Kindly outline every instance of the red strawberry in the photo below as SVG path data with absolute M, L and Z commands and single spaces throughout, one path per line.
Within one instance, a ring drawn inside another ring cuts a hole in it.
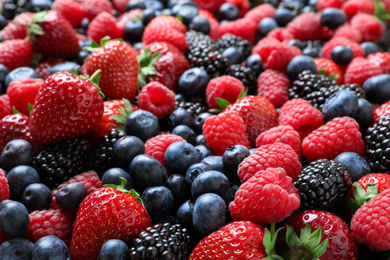
M 132 102 L 136 94 L 137 88 L 138 63 L 137 62 L 136 51 L 127 43 L 114 40 L 107 41 L 102 41 L 102 47 L 97 49 L 91 53 L 84 65 L 87 74 L 92 75 L 96 70 L 101 69 L 101 77 L 99 85 L 105 95 L 112 99 L 118 99 L 125 98 Z
M 7 94 L 3 94 L 5 95 L 0 95 L 0 119 L 10 114 L 12 114 L 12 108 L 9 97 Z
M 28 79 L 16 80 L 12 80 L 7 89 L 7 93 L 10 99 L 11 108 L 12 107 L 18 111 L 26 115 L 30 115 L 29 104 L 33 105 L 36 97 L 38 93 L 40 86 L 45 82 L 41 79 L 37 79 L 27 78 Z
M 36 71 L 43 80 L 45 80 L 49 77 L 51 68 L 56 65 L 62 62 L 59 60 L 46 60 L 41 62 L 40 62 L 35 69 Z
M 3 170 L 1 168 L 0 170 L 0 202 L 4 200 L 9 199 L 9 190 L 8 181 Z
M 114 0 L 112 1 L 114 9 L 118 11 L 120 13 L 124 13 L 127 5 L 131 0 Z
M 378 18 L 373 15 L 364 13 L 358 13 L 352 18 L 350 23 L 352 27 L 360 31 L 363 37 L 363 41 L 368 41 L 377 42 L 381 40 L 383 38 L 384 34 L 385 28 L 383 24 Z
M 246 130 L 246 127 L 243 120 L 237 111 L 227 111 L 217 115 L 209 117 L 205 120 L 203 127 L 203 134 L 207 142 L 211 148 L 217 155 L 221 155 L 225 152 L 228 147 L 238 144 L 249 147 L 248 139 L 245 134 Z
M 219 8 L 225 1 L 223 0 L 196 0 L 194 1 L 199 8 L 208 10 L 209 11 L 213 13 L 217 12 Z
M 91 21 L 99 14 L 103 12 L 112 13 L 113 9 L 111 2 L 108 0 L 83 0 L 81 4 L 81 5 L 86 17 Z
M 241 81 L 231 76 L 220 76 L 209 81 L 209 82 L 206 88 L 206 95 L 207 101 L 209 108 L 220 108 L 217 102 L 216 98 L 221 98 L 227 100 L 230 104 L 236 101 L 240 94 L 240 93 L 244 92 L 245 87 Z
M 28 35 L 35 51 L 45 56 L 49 56 L 61 58 L 68 58 L 76 54 L 79 50 L 79 45 L 78 40 L 71 24 L 60 14 L 54 11 L 45 11 L 36 13 L 29 24 Z
M 55 0 L 53 4 L 51 10 L 56 11 L 56 12 L 61 14 L 64 18 L 68 20 L 73 27 L 76 28 L 80 26 L 82 20 L 85 16 L 85 14 L 82 7 L 79 3 L 74 0 Z
M 282 168 L 269 168 L 258 172 L 256 174 L 239 187 L 235 195 L 234 201 L 229 204 L 229 209 L 231 213 L 233 220 L 249 220 L 259 224 L 264 224 L 281 221 L 292 215 L 294 211 L 300 207 L 300 198 L 297 189 L 294 187 L 292 178 L 286 175 L 286 171 Z
M 257 32 L 257 23 L 250 19 L 245 18 L 241 18 L 236 20 L 227 22 L 220 25 L 220 35 L 231 34 L 241 37 L 243 39 L 248 40 L 252 45 L 255 41 L 255 37 Z M 245 30 L 241 29 L 245 27 Z
M 255 147 L 255 141 L 258 136 L 263 132 L 277 125 L 277 113 L 275 108 L 266 98 L 258 96 L 246 96 L 241 98 L 234 103 L 228 106 L 224 111 L 237 111 L 244 122 L 246 127 L 246 134 L 248 138 L 249 143 L 251 147 Z
M 325 70 L 325 74 L 324 75 L 328 77 L 332 75 L 333 75 L 338 78 L 335 79 L 338 84 L 343 84 L 344 78 L 344 74 L 342 70 L 336 63 L 331 60 L 322 58 L 314 58 L 313 60 L 316 65 L 317 69 L 317 71 L 321 71 Z
M 7 143 L 12 140 L 17 139 L 23 139 L 27 141 L 34 145 L 33 139 L 30 132 L 29 121 L 29 116 L 22 114 L 11 114 L 4 117 L 0 120 L 0 151 L 2 151 Z
M 36 98 L 30 120 L 30 126 L 31 134 L 36 142 L 47 144 L 83 135 L 96 127 L 103 113 L 103 101 L 98 92 L 97 86 L 89 80 L 82 79 L 77 76 L 67 72 L 58 72 L 50 76 L 42 85 Z
M 107 36 L 108 36 L 112 39 L 116 39 L 121 38 L 123 37 L 124 29 L 119 27 L 116 22 L 116 20 L 114 16 L 106 12 L 102 12 L 97 15 L 90 23 L 88 27 L 87 34 L 90 39 L 97 43 L 98 43 L 102 40 L 101 39 Z
M 80 205 L 78 213 L 74 225 L 71 244 L 71 251 L 72 259 L 76 260 L 85 259 L 97 259 L 101 247 L 106 240 L 111 239 L 120 239 L 130 243 L 130 239 L 135 237 L 144 229 L 151 226 L 151 219 L 142 204 L 138 201 L 133 192 L 129 192 L 123 189 L 126 182 L 123 180 L 122 184 L 117 189 L 112 187 L 103 187 L 87 196 Z
M 367 191 L 368 183 L 373 183 L 371 184 L 377 185 L 377 192 L 378 194 L 384 191 L 385 190 L 390 188 L 390 176 L 389 174 L 379 173 L 373 173 L 362 177 L 362 178 L 357 181 L 358 184 L 366 191 Z
M 369 59 L 361 57 L 356 57 L 350 62 L 345 72 L 344 77 L 344 83 L 346 84 L 350 84 L 354 83 L 359 84 L 361 87 L 363 84 L 368 78 L 379 75 L 383 73 L 381 68 L 375 63 L 370 61 Z
M 24 40 L 20 39 L 13 40 L 8 40 L 0 43 L 0 63 L 7 67 L 9 71 L 11 71 L 19 67 L 29 66 L 30 62 L 32 61 L 33 55 L 33 51 L 30 43 Z
M 375 6 L 374 1 L 366 0 L 350 0 L 343 3 L 342 8 L 348 20 L 349 20 L 358 13 L 365 13 L 373 15 L 375 14 Z
M 210 31 L 209 35 L 211 39 L 216 40 L 218 40 L 220 36 L 220 26 L 218 21 L 211 12 L 202 9 L 200 10 L 199 11 L 199 15 L 205 17 L 209 21 L 210 25 Z
M 26 25 L 30 22 L 34 14 L 29 12 L 25 12 L 18 15 L 1 30 L 0 35 L 3 39 L 7 40 L 16 39 L 22 39 L 26 38 L 27 34 L 27 26 L 24 25 Z
M 207 259 L 211 260 L 234 259 L 264 259 L 266 255 L 265 249 L 263 243 L 263 239 L 265 231 L 263 227 L 250 221 L 237 221 L 229 224 L 216 231 L 204 238 L 196 245 L 189 258 L 191 260 L 203 260 Z
M 377 52 L 367 56 L 367 58 L 369 61 L 374 63 L 378 65 L 382 70 L 384 74 L 389 74 L 390 72 L 390 53 L 386 52 Z
M 286 74 L 282 73 L 282 72 L 270 69 L 268 69 L 261 73 L 257 80 L 257 95 L 262 96 L 266 98 L 276 107 L 280 107 L 289 100 L 288 94 L 288 90 L 290 87 L 290 81 Z
M 388 114 L 390 114 L 390 101 L 387 102 L 382 104 L 378 107 L 374 109 L 373 114 L 373 120 L 372 124 L 376 123 L 378 120 L 384 117 Z
M 295 36 L 295 38 L 304 41 L 314 40 L 318 40 L 321 38 L 322 26 L 320 22 L 319 16 L 312 12 L 306 12 L 308 13 L 303 13 L 297 16 L 286 26 L 287 30 Z

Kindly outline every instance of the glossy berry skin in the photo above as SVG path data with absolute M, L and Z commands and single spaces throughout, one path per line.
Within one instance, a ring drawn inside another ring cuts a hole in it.
M 340 154 L 334 159 L 334 160 L 343 164 L 347 167 L 347 170 L 353 182 L 357 181 L 364 176 L 370 174 L 371 172 L 370 167 L 366 160 L 362 157 L 356 153 L 352 152 L 344 152 Z
M 285 27 L 295 16 L 294 12 L 292 10 L 285 8 L 277 8 L 273 17 L 276 21 L 279 26 L 281 26 Z
M 167 187 L 172 193 L 174 197 L 174 206 L 178 206 L 186 200 L 190 198 L 190 188 L 186 186 L 185 176 L 183 175 L 177 174 L 173 174 L 168 177 L 167 183 Z
M 187 110 L 183 108 L 180 108 L 176 109 L 170 114 L 168 119 L 168 123 L 172 131 L 176 126 L 181 125 L 186 125 L 192 128 L 194 124 L 194 120 L 193 118 Z
M 144 26 L 142 22 L 136 21 L 130 21 L 125 25 L 124 34 L 124 39 L 125 39 L 131 42 L 138 42 L 142 40 L 142 35 L 144 30 Z
M 347 90 L 340 90 L 330 96 L 326 101 L 322 109 L 322 114 L 326 122 L 338 116 L 343 117 L 343 116 L 354 117 L 358 109 L 358 101 L 357 97 L 354 92 Z
M 15 239 L 11 239 L 4 242 L 0 245 L 0 258 L 3 259 L 9 259 L 18 260 L 31 259 L 32 250 L 34 244 L 30 241 L 26 239 L 22 238 L 13 238 Z
M 229 173 L 234 175 L 237 172 L 239 164 L 248 156 L 250 155 L 249 149 L 247 147 L 240 145 L 234 145 L 228 148 L 227 148 L 225 152 L 222 156 L 222 160 L 224 169 Z
M 39 74 L 33 69 L 29 67 L 18 67 L 16 68 L 10 72 L 9 72 L 5 78 L 5 84 L 6 88 L 13 80 L 20 80 L 30 78 L 40 78 Z
M 200 174 L 195 178 L 191 186 L 191 193 L 193 198 L 196 198 L 203 194 L 208 193 L 214 193 L 222 197 L 227 204 L 231 201 L 232 197 L 229 180 L 224 174 L 218 171 L 212 170 L 211 171 L 207 171 Z
M 124 259 L 122 260 L 130 259 L 130 256 L 128 247 L 124 241 L 117 239 L 108 239 L 102 246 L 99 253 L 98 260 L 115 259 Z
M 32 253 L 32 259 L 58 259 L 70 260 L 71 258 L 71 254 L 69 249 L 65 243 L 60 239 L 54 236 L 51 235 L 43 237 L 37 241 L 34 245 Z
M 126 120 L 125 126 L 126 128 L 126 134 L 135 136 L 140 138 L 144 142 L 148 139 L 157 135 L 159 131 L 160 127 L 159 125 L 158 118 L 154 115 L 148 111 L 144 110 L 137 110 L 130 114 Z
M 378 48 L 377 44 L 376 44 L 373 42 L 364 42 L 360 44 L 363 49 L 365 54 L 365 58 L 366 57 L 371 54 L 379 52 L 379 48 Z
M 127 135 L 129 136 L 124 136 L 117 140 L 114 144 L 112 152 L 112 156 L 114 161 L 115 166 L 125 169 L 129 169 L 128 168 L 132 160 L 138 155 L 143 154 L 145 153 L 145 149 L 144 142 L 139 138 L 135 136 Z
M 149 187 L 144 190 L 141 196 L 141 198 L 143 202 L 148 213 L 153 216 L 156 215 L 161 215 L 169 213 L 172 208 L 173 208 L 174 202 L 174 197 L 171 191 L 167 188 L 163 186 L 156 186 L 152 187 Z
M 192 30 L 199 32 L 201 32 L 206 35 L 209 35 L 210 33 L 211 28 L 210 23 L 207 18 L 199 15 L 198 15 L 193 18 L 192 19 L 189 25 L 189 29 Z
M 102 185 L 109 184 L 121 185 L 122 179 L 120 178 L 124 178 L 126 180 L 126 184 L 124 188 L 127 190 L 129 190 L 133 188 L 133 182 L 131 177 L 129 173 L 121 168 L 111 168 L 104 172 L 104 173 L 101 179 Z
M 180 141 L 172 144 L 168 147 L 166 151 L 164 156 L 164 160 L 168 169 L 174 173 L 180 174 L 184 174 L 191 165 L 200 161 L 199 155 L 195 149 L 191 144 L 184 142 Z
M 261 63 L 261 57 L 257 54 L 253 54 L 249 56 L 248 56 L 245 62 L 245 66 L 250 68 L 257 73 L 256 74 L 256 75 L 260 75 L 260 73 L 264 71 L 263 67 Z
M 22 204 L 26 207 L 29 212 L 32 212 L 36 210 L 40 210 L 49 209 L 51 205 L 52 201 L 52 197 L 51 190 L 45 185 L 41 183 L 31 183 L 33 184 L 29 184 L 23 192 L 21 199 Z
M 196 163 L 191 165 L 187 170 L 185 176 L 185 181 L 188 187 L 192 187 L 191 186 L 193 182 L 196 178 L 198 176 L 202 173 L 208 171 L 212 170 L 212 166 L 206 163 L 200 162 L 201 163 Z
M 366 94 L 366 99 L 371 102 L 377 104 L 382 104 L 390 100 L 390 75 L 386 74 L 381 74 L 383 75 L 374 76 L 369 78 L 364 82 L 363 87 L 364 90 Z
M 320 17 L 320 21 L 322 25 L 327 27 L 331 29 L 335 29 L 345 23 L 347 19 L 345 13 L 341 10 L 337 8 L 324 8 L 326 9 L 322 10 Z
M 360 131 L 364 134 L 373 121 L 373 113 L 374 109 L 372 105 L 367 99 L 359 98 L 358 101 L 358 109 L 354 117 L 354 118 L 358 123 L 360 127 Z
M 204 112 L 202 113 L 201 113 L 196 117 L 194 121 L 194 125 L 192 129 L 194 129 L 194 130 L 198 135 L 202 134 L 203 130 L 202 132 L 203 125 L 205 121 L 208 117 L 214 115 L 208 112 Z
M 205 159 L 206 157 L 215 155 L 215 154 L 212 149 L 208 146 L 206 141 L 201 141 L 205 143 L 206 144 L 200 144 L 195 146 L 195 148 L 198 152 L 201 160 Z M 203 134 L 201 139 L 204 140 L 205 140 Z
M 238 48 L 234 47 L 229 47 L 222 52 L 222 56 L 226 57 L 230 62 L 230 64 L 240 64 L 244 61 L 244 57 L 242 53 Z
M 300 56 L 295 56 L 288 64 L 286 72 L 290 80 L 294 80 L 297 79 L 298 75 L 302 72 L 306 70 L 310 70 L 312 73 L 316 73 L 317 69 L 312 57 L 304 55 L 298 55 Z
M 188 70 L 183 73 L 180 77 L 178 85 L 180 92 L 184 95 L 188 97 L 191 97 L 204 96 L 205 91 L 208 83 L 209 81 L 209 77 L 206 71 L 200 68 L 195 67 Z
M 21 203 L 16 201 L 10 200 L 5 200 L 0 203 L 0 227 L 2 234 L 14 238 L 19 237 L 26 233 L 28 229 L 29 223 L 29 217 L 28 212 L 25 206 Z
M 29 142 L 23 139 L 15 139 L 8 142 L 3 149 L 1 154 L 0 161 L 2 168 L 8 171 L 17 166 L 22 165 L 31 165 L 33 160 L 34 152 L 33 148 Z
M 179 223 L 183 226 L 187 228 L 193 228 L 193 209 L 194 203 L 190 200 L 188 200 L 181 204 L 181 205 L 177 211 L 177 218 Z
M 269 17 L 265 17 L 267 18 L 262 19 L 258 25 L 258 32 L 259 32 L 261 36 L 265 37 L 268 33 L 275 29 L 279 27 L 278 23 L 277 22 L 274 18 Z
M 83 199 L 88 195 L 87 190 L 84 185 L 79 182 L 75 182 L 68 184 L 58 190 L 55 197 L 57 205 L 61 208 L 67 210 L 73 209 L 79 206 Z
M 34 183 L 38 183 L 40 182 L 40 178 L 38 173 L 33 167 L 24 165 L 20 165 L 15 167 L 10 170 L 6 176 L 10 190 L 10 198 L 16 200 L 20 200 L 22 194 L 25 188 L 30 184 Z
M 224 166 L 223 163 L 222 156 L 216 155 L 210 155 L 212 156 L 208 156 L 201 160 L 201 163 L 209 164 L 207 165 L 211 166 L 212 171 L 213 170 L 219 171 L 223 173 L 225 172 Z
M 333 48 L 330 54 L 331 56 L 332 61 L 333 61 L 337 64 L 345 65 L 348 64 L 353 59 L 354 55 L 354 54 L 351 48 L 347 46 L 340 45 Z
M 189 127 L 185 125 L 178 125 L 172 130 L 172 134 L 174 134 L 180 136 L 184 139 L 189 143 L 191 144 L 195 144 L 195 138 L 196 136 L 194 131 Z
M 218 11 L 217 16 L 220 21 L 224 21 L 225 20 L 230 21 L 237 20 L 235 19 L 239 18 L 239 12 L 238 7 L 233 4 L 229 3 L 225 3 L 220 6 Z
M 41 85 L 42 85 L 43 81 L 42 79 L 35 79 L 27 78 L 27 79 L 12 81 L 7 89 L 7 93 L 10 99 L 11 106 L 15 108 L 18 111 L 28 116 L 30 113 L 28 106 L 28 104 L 33 105 L 37 94 Z

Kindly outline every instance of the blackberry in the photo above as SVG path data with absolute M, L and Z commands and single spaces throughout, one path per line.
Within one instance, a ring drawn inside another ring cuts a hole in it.
M 191 30 L 186 33 L 186 39 L 188 43 L 188 48 L 193 48 L 197 46 L 211 46 L 214 48 L 218 48 L 218 46 L 216 42 L 207 35 L 206 35 L 202 33 Z
M 292 86 L 289 90 L 289 99 L 302 98 L 306 100 L 316 108 L 321 110 L 327 98 L 328 98 L 334 93 L 338 91 L 340 87 L 335 80 L 330 79 L 324 75 L 318 74 L 314 74 L 309 71 L 304 71 L 299 74 L 298 79 L 293 82 Z
M 296 15 L 301 14 L 299 13 L 303 13 L 302 12 L 304 5 L 301 1 L 281 1 L 278 8 L 283 8 L 287 9 L 291 11 Z
M 301 210 L 311 209 L 330 210 L 341 203 L 349 190 L 352 186 L 352 181 L 345 165 L 336 161 L 324 159 L 320 159 L 311 163 L 303 169 L 300 175 L 298 175 L 294 185 L 298 190 L 301 200 Z
M 189 114 L 190 114 L 195 118 L 201 113 L 206 112 L 208 111 L 208 107 L 206 103 L 200 102 L 182 101 L 176 101 L 176 105 L 175 109 L 181 108 L 186 109 Z
M 342 84 L 341 86 L 340 84 L 340 89 L 349 90 L 355 93 L 358 99 L 361 98 L 366 98 L 365 92 L 364 91 L 362 87 L 361 87 L 357 84 Z
M 38 171 L 42 183 L 46 184 L 51 189 L 55 188 L 72 177 L 86 170 L 89 170 L 87 164 L 90 155 L 91 143 L 84 137 L 77 137 L 77 138 L 61 141 L 50 145 L 44 148 L 38 155 L 34 157 L 32 166 Z
M 384 117 L 378 120 L 373 126 L 368 128 L 367 133 L 365 137 L 365 146 L 367 161 L 369 164 L 372 172 L 390 173 L 390 113 Z
M 23 12 L 26 12 L 30 10 L 32 5 L 31 6 L 30 0 L 4 0 L 2 3 L 2 9 L 1 14 L 6 18 L 11 21 L 14 17 Z
M 324 43 L 318 40 L 314 40 L 316 41 L 309 41 L 303 42 L 304 44 L 304 48 L 302 49 L 309 49 L 314 50 L 315 54 L 316 57 L 320 57 L 321 55 L 320 56 L 322 49 Z
M 240 80 L 248 90 L 248 94 L 251 95 L 256 95 L 257 93 L 257 81 L 256 72 L 254 71 L 249 67 L 242 66 L 238 64 L 234 65 L 230 65 L 230 75 Z
M 241 51 L 245 58 L 246 58 L 250 55 L 252 50 L 252 46 L 250 42 L 246 40 L 242 39 L 242 38 L 232 34 L 224 34 L 217 42 L 218 46 L 221 53 L 225 50 L 230 47 L 235 47 Z
M 174 259 L 181 260 L 188 259 L 190 253 L 191 253 L 189 244 L 190 242 L 190 236 L 189 236 L 186 228 L 184 228 L 179 224 L 163 223 L 165 224 L 157 224 L 142 231 L 137 238 L 134 239 L 130 248 L 131 260 L 151 259 L 149 260 L 170 259 Z
M 100 140 L 100 142 L 98 146 L 92 154 L 90 162 L 90 169 L 96 171 L 101 178 L 105 171 L 111 168 L 115 167 L 112 157 L 112 152 L 113 146 L 116 141 L 127 134 L 123 133 L 125 132 L 120 132 L 116 129 L 112 129 L 108 134 L 103 136 Z

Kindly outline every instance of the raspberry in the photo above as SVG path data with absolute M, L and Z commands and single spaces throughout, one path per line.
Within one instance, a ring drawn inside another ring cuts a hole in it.
M 34 14 L 29 12 L 25 12 L 18 15 L 1 30 L 0 35 L 4 40 L 21 39 L 22 39 L 26 38 L 27 34 L 27 28 L 26 24 L 30 24 L 29 23 L 34 15 Z
M 344 0 L 318 0 L 315 6 L 318 10 L 322 10 L 326 8 L 331 7 L 340 9 L 342 6 L 344 2 Z
M 325 70 L 325 75 L 329 77 L 332 74 L 337 77 L 336 82 L 339 84 L 343 84 L 344 78 L 344 74 L 342 70 L 336 63 L 331 60 L 322 58 L 314 58 L 313 61 L 315 62 L 317 69 L 317 71 Z
M 230 21 L 220 25 L 220 35 L 230 34 L 229 33 L 240 37 L 243 39 L 248 40 L 252 45 L 255 41 L 255 37 L 257 32 L 257 24 L 253 21 L 249 19 L 242 18 L 234 21 Z M 241 29 L 245 27 L 245 30 Z
M 286 125 L 279 125 L 281 126 L 274 127 L 260 134 L 256 140 L 256 147 L 259 147 L 263 145 L 270 144 L 277 142 L 280 142 L 289 145 L 297 154 L 300 160 L 301 158 L 301 142 L 300 137 L 298 132 L 294 130 L 292 126 Z
M 264 18 L 269 17 L 273 17 L 275 13 L 276 9 L 270 4 L 262 4 L 255 7 L 250 10 L 245 14 L 244 18 L 253 21 L 256 25 Z
M 246 182 L 240 186 L 235 195 L 234 201 L 230 203 L 229 207 L 233 220 L 249 220 L 259 224 L 264 224 L 281 221 L 293 214 L 294 210 L 298 209 L 300 202 L 300 198 L 297 190 L 294 186 L 290 177 L 286 175 L 286 171 L 282 168 L 267 168 L 269 169 L 259 171 L 251 178 Z
M 286 27 L 289 32 L 293 35 L 295 36 L 293 37 L 302 41 L 318 40 L 321 38 L 322 30 L 322 26 L 319 19 L 319 16 L 312 12 L 306 12 L 308 13 L 303 13 L 295 17 Z
M 270 167 L 274 167 L 275 168 L 280 167 L 284 169 L 288 175 L 294 180 L 301 173 L 302 167 L 297 154 L 289 145 L 280 142 L 276 142 L 276 143 L 264 145 L 255 150 L 252 154 L 245 158 L 240 164 L 238 170 L 238 176 L 242 182 L 246 182 L 260 170 L 265 170 Z
M 374 1 L 368 0 L 350 0 L 343 3 L 342 8 L 348 20 L 349 20 L 358 13 L 365 13 L 373 15 L 375 14 L 375 6 Z
M 123 34 L 123 29 L 119 28 L 116 22 L 116 20 L 114 16 L 109 13 L 105 12 L 100 12 L 96 17 L 96 18 L 91 21 L 88 27 L 87 34 L 88 37 L 92 40 L 98 43 L 103 37 L 108 36 L 112 39 L 122 38 Z
M 390 229 L 389 225 L 390 221 L 389 217 L 390 215 L 390 190 L 385 190 L 370 200 L 359 209 L 357 210 L 352 219 L 351 224 L 351 228 L 352 234 L 356 241 L 366 246 L 372 251 L 383 251 L 390 250 L 390 238 L 388 234 Z
M 383 73 L 385 74 L 389 74 L 390 72 L 390 53 L 384 52 L 377 52 L 367 56 L 367 59 L 373 63 L 377 64 L 380 68 L 381 67 Z
M 231 146 L 239 144 L 249 148 L 248 140 L 245 134 L 246 128 L 243 120 L 240 116 L 238 112 L 234 111 L 227 111 L 214 116 L 208 117 L 205 121 L 203 127 L 203 134 L 207 142 L 213 151 L 218 155 L 223 155 L 227 148 Z
M 275 70 L 269 69 L 261 73 L 257 81 L 257 95 L 262 96 L 266 98 L 276 107 L 281 107 L 284 103 L 288 101 L 288 90 L 290 86 L 290 81 L 287 76 L 283 73 Z
M 388 114 L 390 114 L 390 101 L 387 102 L 382 104 L 378 107 L 374 109 L 373 114 L 373 120 L 372 124 L 376 123 L 378 120 L 384 117 Z
M 209 35 L 211 39 L 216 40 L 218 40 L 220 36 L 220 26 L 218 21 L 214 16 L 213 14 L 206 10 L 199 10 L 199 15 L 204 17 L 209 21 L 210 25 L 210 31 Z
M 0 119 L 8 115 L 12 114 L 12 109 L 9 96 L 6 94 L 2 94 L 4 95 L 0 95 Z
M 353 58 L 353 59 L 349 64 L 345 72 L 344 77 L 344 83 L 346 84 L 350 84 L 354 83 L 358 84 L 362 86 L 363 84 L 368 78 L 382 74 L 382 69 L 376 64 L 370 61 L 369 59 L 361 57 L 356 57 L 358 58 Z
M 245 88 L 241 81 L 231 76 L 221 76 L 211 80 L 208 84 L 206 90 L 206 96 L 209 108 L 220 108 L 214 98 L 221 98 L 233 103 L 236 101 L 241 92 L 243 92 Z
M 0 202 L 4 200 L 9 198 L 9 188 L 7 179 L 6 179 L 4 171 L 1 168 L 0 171 Z
M 362 136 L 360 132 L 358 123 L 353 119 L 349 117 L 337 117 L 315 130 L 305 138 L 302 140 L 302 154 L 310 161 L 315 161 L 319 159 L 327 159 L 332 160 L 338 155 L 343 152 L 354 152 L 364 157 L 364 141 L 362 140 Z
M 269 37 L 277 39 L 278 41 L 287 43 L 290 40 L 294 39 L 294 35 L 287 30 L 288 29 L 281 27 L 283 28 L 277 28 L 273 29 L 270 33 L 267 34 L 267 37 Z
M 113 10 L 113 6 L 109 0 L 83 0 L 81 4 L 81 5 L 86 17 L 92 22 L 93 19 L 99 14 L 103 12 L 107 12 L 107 13 L 111 14 Z
M 170 146 L 169 145 L 175 142 L 180 141 L 186 142 L 183 138 L 177 135 L 173 134 L 161 134 L 147 140 L 145 143 L 145 154 L 150 156 L 156 159 L 165 167 L 168 172 L 170 172 L 166 166 L 164 158 L 166 149 Z
M 331 51 L 332 51 L 334 47 L 339 46 L 341 45 L 346 46 L 351 48 L 354 54 L 354 57 L 364 57 L 364 51 L 360 45 L 346 38 L 342 37 L 338 37 L 332 39 L 326 43 L 323 47 L 322 52 L 322 57 L 327 59 L 331 59 Z
M 343 25 L 338 27 L 335 31 L 333 35 L 333 38 L 342 37 L 346 38 L 352 41 L 357 43 L 361 43 L 363 39 L 363 37 L 360 31 L 354 28 L 349 24 L 345 24 Z
M 194 0 L 194 1 L 199 8 L 208 10 L 209 11 L 213 13 L 217 12 L 219 8 L 224 2 L 224 0 Z
M 51 68 L 56 65 L 62 62 L 58 60 L 46 60 L 48 61 L 43 61 L 39 63 L 37 67 L 35 69 L 36 71 L 43 80 L 46 80 L 48 76 L 49 78 Z
M 373 15 L 362 13 L 358 13 L 351 19 L 350 23 L 352 27 L 360 31 L 363 37 L 363 41 L 367 41 L 378 42 L 383 38 L 385 29 L 383 23 L 377 18 Z
M 160 83 L 155 81 L 152 81 L 143 87 L 141 91 L 138 96 L 138 104 L 141 109 L 146 110 L 154 114 L 160 119 L 166 116 L 172 112 L 175 108 L 175 93 Z
M 307 101 L 299 98 L 300 99 L 293 99 L 285 103 L 282 107 L 279 112 L 279 116 L 278 120 L 280 125 L 289 125 L 293 127 L 299 134 L 301 139 L 305 138 L 308 135 L 313 131 L 324 124 L 324 119 L 321 112 L 313 106 Z

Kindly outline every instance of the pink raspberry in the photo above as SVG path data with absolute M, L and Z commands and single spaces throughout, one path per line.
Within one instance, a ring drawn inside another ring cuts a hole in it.
M 338 27 L 335 31 L 333 35 L 333 38 L 342 37 L 346 38 L 352 41 L 357 43 L 361 43 L 363 39 L 363 37 L 360 31 L 354 28 L 349 24 L 345 24 L 343 25 Z
M 269 17 L 273 17 L 275 13 L 275 8 L 270 4 L 262 4 L 255 7 L 250 10 L 245 14 L 244 18 L 253 21 L 256 25 L 264 18 Z
M 289 32 L 297 39 L 301 40 L 302 41 L 319 40 L 321 38 L 322 30 L 322 26 L 319 19 L 319 16 L 312 12 L 306 12 L 308 13 L 303 13 L 295 17 L 286 27 Z
M 347 19 L 349 20 L 358 13 L 365 13 L 373 15 L 375 14 L 375 6 L 374 1 L 368 0 L 349 0 L 345 2 L 344 2 L 342 6 L 342 9 L 346 15 Z
M 379 75 L 383 73 L 381 68 L 375 63 L 370 61 L 369 59 L 361 57 L 356 57 L 350 62 L 345 72 L 344 79 L 344 83 L 347 84 L 351 84 L 355 83 L 360 85 L 362 86 L 365 81 L 370 77 Z
M 266 98 L 276 107 L 281 107 L 284 103 L 288 101 L 288 90 L 290 86 L 290 81 L 287 76 L 287 75 L 279 71 L 274 70 L 270 69 L 266 69 L 258 78 L 257 83 L 257 95 L 262 96 Z
M 383 38 L 384 34 L 385 28 L 383 24 L 378 18 L 373 15 L 364 13 L 358 13 L 351 19 L 350 23 L 352 27 L 360 31 L 363 37 L 363 41 L 367 41 L 378 42 Z
M 331 59 L 331 51 L 332 51 L 334 47 L 342 45 L 351 48 L 354 54 L 354 57 L 364 57 L 364 51 L 361 46 L 357 43 L 346 38 L 342 37 L 336 37 L 338 38 L 333 38 L 324 45 L 322 49 L 322 57 L 327 59 Z
M 209 108 L 220 108 L 214 98 L 221 98 L 233 103 L 236 101 L 241 92 L 243 92 L 245 88 L 242 82 L 236 78 L 231 76 L 221 76 L 211 80 L 208 84 L 206 90 L 206 95 L 207 101 Z
M 390 72 L 390 53 L 386 52 L 377 52 L 367 56 L 367 58 L 370 62 L 374 63 L 380 67 L 381 67 L 382 70 L 384 74 L 389 74 Z

